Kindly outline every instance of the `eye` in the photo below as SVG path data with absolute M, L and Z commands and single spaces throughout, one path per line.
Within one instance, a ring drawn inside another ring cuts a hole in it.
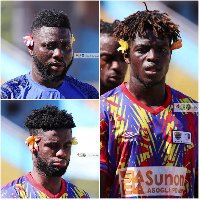
M 72 47 L 71 43 L 62 43 L 62 48 L 66 50 L 72 49 L 70 48 Z
M 104 62 L 108 63 L 112 63 L 113 59 L 111 56 L 101 56 L 101 58 Z
M 142 54 L 146 53 L 151 49 L 148 47 L 141 47 L 135 50 Z
M 65 147 L 63 148 L 70 149 L 72 145 L 71 144 L 67 144 L 63 146 Z
M 53 49 L 54 47 L 55 46 L 51 43 L 50 43 L 48 44 L 47 45 L 47 49 Z
M 167 48 L 163 47 L 159 48 L 159 51 L 164 52 L 168 51 L 167 50 Z
M 52 149 L 54 149 L 58 148 L 58 144 L 54 143 L 49 143 L 51 144 L 47 144 L 48 147 Z

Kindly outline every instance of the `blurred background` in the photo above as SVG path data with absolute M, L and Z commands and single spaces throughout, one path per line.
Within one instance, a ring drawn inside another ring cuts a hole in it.
M 55 105 L 60 109 L 65 109 L 68 113 L 72 113 L 76 127 L 72 129 L 72 135 L 77 138 L 78 145 L 72 145 L 72 152 L 69 166 L 63 178 L 89 193 L 90 197 L 95 198 L 99 198 L 99 100 L 88 100 L 86 101 L 76 100 L 7 100 L 2 100 L 1 103 L 1 188 L 11 181 L 16 179 L 32 170 L 32 162 L 31 153 L 27 145 L 25 145 L 25 140 L 29 135 L 28 129 L 24 127 L 23 123 L 32 110 L 48 105 Z M 81 156 L 83 154 L 87 155 L 85 157 Z
M 167 76 L 167 84 L 168 84 L 175 89 L 180 91 L 185 94 L 192 97 L 193 99 L 198 100 L 198 1 L 146 1 L 147 6 L 148 10 L 158 10 L 161 12 L 168 12 L 172 21 L 179 25 L 182 39 L 183 47 L 180 49 L 172 51 L 172 57 L 169 69 Z M 121 20 L 138 11 L 142 11 L 146 9 L 144 4 L 140 1 L 100 1 L 100 18 L 108 22 L 112 22 L 116 19 Z M 127 74 L 125 81 L 130 80 Z
M 93 1 L 91 2 L 85 1 L 18 1 L 1 1 L 1 84 L 11 79 L 29 72 L 32 66 L 32 61 L 26 46 L 23 41 L 23 37 L 29 33 L 34 16 L 42 9 L 51 9 L 62 10 L 67 13 L 70 21 L 72 32 L 76 40 L 73 44 L 73 49 L 74 53 L 99 53 L 99 1 Z M 99 90 L 99 58 L 75 58 L 68 74 L 84 82 L 86 82 L 94 86 Z

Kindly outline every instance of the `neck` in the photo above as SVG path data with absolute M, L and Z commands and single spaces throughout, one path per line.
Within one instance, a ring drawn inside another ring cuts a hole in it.
M 61 189 L 62 184 L 61 183 L 61 177 L 49 177 L 47 176 L 36 168 L 34 167 L 31 173 L 31 174 L 33 178 L 37 183 L 41 185 L 47 190 L 51 193 L 55 195 L 59 193 Z
M 60 86 L 63 82 L 63 80 L 56 82 L 49 82 L 45 80 L 44 79 L 40 73 L 34 65 L 32 66 L 32 70 L 30 74 L 30 75 L 35 82 L 39 84 L 48 88 L 56 88 Z
M 107 92 L 115 88 L 116 87 L 108 87 L 103 84 L 100 82 L 100 95 L 102 95 Z
M 167 93 L 165 87 L 165 80 L 162 81 L 162 82 L 158 84 L 151 87 L 147 87 L 141 83 L 133 82 L 135 83 L 131 82 L 127 83 L 126 86 L 130 93 L 138 100 L 142 103 L 149 107 L 153 109 L 155 109 L 162 105 L 166 99 L 167 97 Z

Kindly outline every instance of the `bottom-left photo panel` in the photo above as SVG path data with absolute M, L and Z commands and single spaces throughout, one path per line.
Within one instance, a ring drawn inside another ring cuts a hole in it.
M 7 100 L 2 100 L 1 103 L 1 198 L 99 198 L 99 106 L 99 100 Z

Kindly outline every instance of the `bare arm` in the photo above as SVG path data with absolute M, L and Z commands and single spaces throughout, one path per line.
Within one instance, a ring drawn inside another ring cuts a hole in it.
M 106 184 L 107 174 L 105 172 L 101 171 L 100 172 L 100 198 L 106 198 L 105 190 L 106 188 Z

